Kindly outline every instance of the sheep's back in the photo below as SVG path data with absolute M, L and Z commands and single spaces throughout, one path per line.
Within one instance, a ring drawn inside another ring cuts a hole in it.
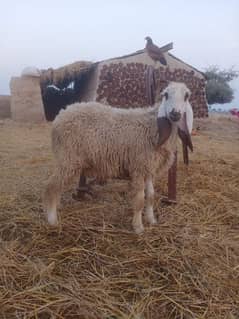
M 60 112 L 53 124 L 53 150 L 60 161 L 67 161 L 73 163 L 84 165 L 84 170 L 92 171 L 92 175 L 99 175 L 104 178 L 122 175 L 126 175 L 139 168 L 147 170 L 152 164 L 153 158 L 155 155 L 152 134 L 156 139 L 157 131 L 155 115 L 151 112 L 144 110 L 121 110 L 97 103 L 87 103 L 75 104 Z

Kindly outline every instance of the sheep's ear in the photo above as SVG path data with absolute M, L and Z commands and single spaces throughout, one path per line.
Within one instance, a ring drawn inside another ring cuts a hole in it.
M 186 120 L 187 128 L 190 134 L 191 134 L 193 126 L 193 111 L 191 106 L 189 102 L 187 102 L 186 107 Z
M 193 123 L 191 123 L 191 119 L 190 117 L 187 121 L 187 112 L 186 111 L 183 115 L 182 119 L 178 128 L 178 134 L 182 142 L 183 148 L 183 154 L 184 162 L 187 166 L 189 164 L 188 155 L 188 147 L 192 152 L 193 150 L 193 145 L 192 143 L 190 131 L 191 127 L 190 125 Z M 188 116 L 190 116 L 190 112 L 189 114 Z
M 187 122 L 187 113 L 185 112 L 182 117 L 182 121 L 181 119 L 178 129 L 178 132 L 179 136 L 181 139 L 183 144 L 184 144 L 189 147 L 191 151 L 193 151 L 193 147 L 191 138 L 191 134 L 189 130 L 189 128 Z
M 158 145 L 159 146 L 163 145 L 167 140 L 171 134 L 172 129 L 172 125 L 170 121 L 165 117 L 159 117 L 157 118 L 158 134 L 159 134 Z

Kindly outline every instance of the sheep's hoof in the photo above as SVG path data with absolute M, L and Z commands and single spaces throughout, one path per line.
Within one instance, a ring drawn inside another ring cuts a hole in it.
M 152 219 L 148 220 L 150 225 L 156 225 L 157 223 L 157 222 L 156 218 L 153 217 Z
M 145 213 L 145 217 L 147 221 L 150 225 L 154 225 L 157 224 L 157 221 L 154 214 L 153 208 L 150 206 L 151 207 L 147 207 Z
M 54 226 L 54 227 L 58 226 L 58 220 L 57 215 L 54 211 L 54 213 L 51 212 L 47 214 L 47 219 L 50 226 Z
M 85 195 L 87 194 L 93 197 L 93 192 L 90 187 L 86 186 L 82 186 L 77 189 L 77 192 L 72 194 L 72 198 L 77 201 L 80 201 L 85 199 Z
M 85 194 L 87 193 L 83 192 L 77 192 L 72 194 L 72 198 L 77 201 L 81 201 L 85 199 Z
M 139 235 L 143 233 L 144 231 L 144 227 L 142 226 L 138 226 L 140 227 L 134 227 L 134 230 L 137 235 Z

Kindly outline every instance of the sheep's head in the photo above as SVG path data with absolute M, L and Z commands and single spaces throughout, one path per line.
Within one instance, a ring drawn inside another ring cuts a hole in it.
M 168 123 L 167 126 L 176 125 L 178 128 L 178 133 L 185 148 L 188 146 L 193 151 L 193 147 L 191 139 L 191 134 L 193 122 L 193 113 L 192 108 L 189 102 L 190 91 L 184 83 L 172 82 L 162 91 L 162 101 L 159 108 L 158 117 L 158 121 L 160 132 L 164 131 L 161 124 L 164 120 L 162 119 L 167 119 Z

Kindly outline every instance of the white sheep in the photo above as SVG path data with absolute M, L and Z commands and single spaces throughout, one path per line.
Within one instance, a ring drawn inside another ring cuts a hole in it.
M 136 233 L 143 233 L 142 214 L 144 206 L 144 195 L 146 199 L 146 207 L 145 214 L 147 221 L 151 224 L 155 224 L 156 220 L 154 216 L 153 207 L 154 192 L 153 181 L 157 171 L 161 172 L 166 171 L 172 165 L 176 148 L 178 133 L 184 143 L 192 149 L 190 134 L 192 127 L 192 109 L 188 100 L 190 92 L 184 83 L 171 82 L 163 92 L 161 103 L 150 108 L 123 109 L 115 108 L 95 102 L 78 103 L 68 106 L 66 110 L 62 110 L 53 123 L 52 134 L 52 149 L 56 160 L 55 171 L 47 185 L 44 196 L 44 200 L 49 224 L 54 225 L 58 224 L 57 211 L 57 205 L 63 191 L 70 188 L 78 179 L 81 174 L 91 177 L 96 177 L 103 180 L 116 177 L 130 178 L 133 197 L 133 227 Z

